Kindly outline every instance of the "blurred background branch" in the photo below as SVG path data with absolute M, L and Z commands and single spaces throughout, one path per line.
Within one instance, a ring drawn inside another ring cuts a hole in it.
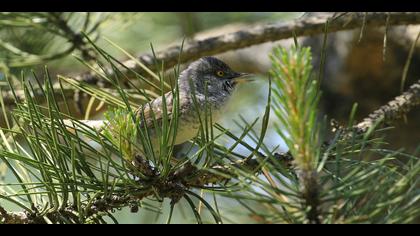
M 179 55 L 181 47 L 180 45 L 170 47 L 156 53 L 157 55 L 145 54 L 138 56 L 136 60 L 152 70 L 156 70 L 155 65 L 163 65 L 163 69 L 169 69 L 178 63 L 178 59 L 182 63 L 186 63 L 197 59 L 205 55 L 212 55 L 219 54 L 224 52 L 243 48 L 258 44 L 301 36 L 311 36 L 324 33 L 325 24 L 328 22 L 328 32 L 330 33 L 358 28 L 363 25 L 366 27 L 374 27 L 385 26 L 387 17 L 389 16 L 388 26 L 417 24 L 420 23 L 420 13 L 414 13 L 398 12 L 396 13 L 369 13 L 365 17 L 360 13 L 337 14 L 335 18 L 330 14 L 324 14 L 306 17 L 302 17 L 295 20 L 270 24 L 262 24 L 249 27 L 246 29 L 222 35 L 196 40 L 191 40 L 183 46 L 182 54 Z M 147 74 L 134 60 L 129 60 L 122 63 L 127 67 L 143 75 Z M 97 81 L 99 78 L 94 75 L 89 75 L 85 74 L 82 76 L 77 76 L 74 78 L 89 81 Z M 119 68 L 123 73 L 128 71 L 125 68 Z

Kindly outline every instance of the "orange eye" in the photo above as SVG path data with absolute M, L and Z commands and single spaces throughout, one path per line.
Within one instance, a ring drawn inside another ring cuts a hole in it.
M 222 77 L 224 76 L 224 72 L 222 71 L 217 71 L 216 75 L 217 73 L 217 76 Z

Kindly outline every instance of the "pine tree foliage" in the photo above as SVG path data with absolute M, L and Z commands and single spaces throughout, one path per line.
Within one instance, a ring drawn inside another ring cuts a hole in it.
M 321 145 L 321 123 L 318 117 L 317 103 L 319 95 L 317 88 L 317 82 L 311 74 L 311 59 L 309 48 L 293 48 L 289 50 L 282 48 L 276 48 L 271 56 L 273 66 L 271 72 L 275 86 L 273 90 L 273 107 L 282 127 L 276 130 L 283 137 L 293 158 L 293 168 L 287 168 L 273 155 L 264 167 L 266 171 L 262 179 L 245 172 L 241 175 L 256 181 L 248 185 L 249 190 L 234 194 L 235 198 L 241 201 L 255 217 L 263 222 L 279 223 L 410 223 L 419 215 L 419 198 L 418 185 L 419 161 L 418 157 L 396 150 L 387 150 L 385 144 L 377 134 L 384 131 L 373 128 L 363 136 L 351 131 L 351 119 L 349 128 L 342 127 L 334 132 L 333 139 Z M 255 202 L 255 209 L 245 202 Z M 378 157 L 372 161 L 371 156 Z
M 204 114 L 199 114 L 201 125 L 198 136 L 189 142 L 188 149 L 180 155 L 174 148 L 179 108 L 179 93 L 176 79 L 170 83 L 164 71 L 153 72 L 137 61 L 148 76 L 144 76 L 128 67 L 131 79 L 119 70 L 125 65 L 95 43 L 96 31 L 103 19 L 91 22 L 93 16 L 88 13 L 80 22 L 72 23 L 81 29 L 72 38 L 65 26 L 71 24 L 73 13 L 1 13 L 0 24 L 28 29 L 20 33 L 34 36 L 39 33 L 42 42 L 58 37 L 71 43 L 63 52 L 43 54 L 48 45 L 44 43 L 36 47 L 38 51 L 25 50 L 25 45 L 12 45 L 9 39 L 0 39 L 2 61 L 9 68 L 42 64 L 78 49 L 81 54 L 75 57 L 92 72 L 110 84 L 115 93 L 111 94 L 105 89 L 62 75 L 54 77 L 46 66 L 41 76 L 34 72 L 30 81 L 23 73 L 18 87 L 23 89 L 24 99 L 16 95 L 16 85 L 8 75 L 7 82 L 16 104 L 9 116 L 3 111 L 7 126 L 0 131 L 0 223 L 118 223 L 116 211 L 129 208 L 131 213 L 154 212 L 165 217 L 167 223 L 171 223 L 175 211 L 182 211 L 188 205 L 190 218 L 199 223 L 226 223 L 230 220 L 220 208 L 225 202 L 234 202 L 244 211 L 248 212 L 249 220 L 258 223 L 412 223 L 419 219 L 420 211 L 419 177 L 420 161 L 417 155 L 398 150 L 389 150 L 383 139 L 388 129 L 373 125 L 365 134 L 353 129 L 356 105 L 349 116 L 349 122 L 343 127 L 329 126 L 321 116 L 318 105 L 321 96 L 320 81 L 313 71 L 311 49 L 296 44 L 289 49 L 275 47 L 269 56 L 272 63 L 270 74 L 268 96 L 263 115 L 251 123 L 241 117 L 234 122 L 243 132 L 238 135 L 220 124 L 210 125 L 210 107 L 204 107 Z M 106 129 L 97 129 L 69 115 L 70 105 L 63 86 L 68 86 L 88 94 L 108 107 L 105 117 L 109 125 Z M 166 90 L 174 93 L 174 105 L 170 111 L 163 107 L 163 123 L 153 119 L 159 138 L 159 147 L 153 146 L 148 129 L 141 125 L 141 117 L 137 115 L 137 108 L 160 95 L 164 98 Z M 285 141 L 288 151 L 283 154 L 265 144 L 269 121 L 276 120 L 275 131 Z M 135 59 L 118 44 L 108 41 L 118 50 Z M 170 212 L 163 212 L 159 204 L 169 203 Z M 236 150 L 239 145 L 251 153 L 247 156 Z M 173 78 L 178 78 L 180 67 L 180 62 L 173 72 Z M 221 137 L 232 141 L 228 146 L 221 141 Z M 156 59 L 156 68 L 164 67 Z M 124 89 L 126 84 L 130 84 L 131 90 Z M 138 85 L 148 83 L 147 89 Z M 3 97 L 0 101 L 5 112 Z M 5 171 L 13 175 L 4 177 Z M 171 112 L 173 119 L 166 119 Z

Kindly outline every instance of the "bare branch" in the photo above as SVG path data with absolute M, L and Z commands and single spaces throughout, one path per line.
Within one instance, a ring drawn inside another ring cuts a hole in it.
M 263 24 L 254 26 L 247 29 L 238 31 L 223 35 L 192 41 L 184 45 L 180 60 L 181 63 L 186 63 L 204 56 L 213 55 L 225 52 L 268 42 L 291 38 L 295 35 L 298 37 L 303 36 L 311 36 L 320 34 L 324 32 L 325 24 L 329 20 L 329 25 L 328 32 L 331 33 L 339 31 L 349 30 L 361 27 L 378 27 L 388 25 L 388 26 L 418 24 L 420 23 L 420 13 L 396 12 L 398 13 L 370 13 L 366 15 L 362 14 L 345 14 L 339 17 L 331 18 L 329 14 L 296 19 L 291 21 L 282 22 L 271 24 Z M 164 69 L 168 69 L 176 65 L 178 62 L 181 46 L 177 45 L 156 53 L 156 59 L 159 65 L 164 61 Z M 142 54 L 137 59 L 151 70 L 155 70 L 155 60 L 153 54 Z M 128 60 L 123 63 L 128 67 L 143 75 L 148 75 L 140 66 L 132 60 Z M 92 81 L 99 81 L 98 77 L 92 74 L 88 76 L 85 74 L 75 78 Z M 120 68 L 123 73 L 127 73 L 128 69 Z M 390 20 L 387 21 L 388 15 Z
M 396 97 L 392 100 L 378 109 L 373 112 L 366 118 L 364 120 L 353 127 L 357 133 L 363 133 L 369 130 L 369 128 L 378 123 L 386 124 L 391 123 L 398 119 L 402 117 L 415 107 L 420 105 L 420 80 L 419 80 L 411 86 L 408 90 L 401 95 Z
M 61 102 L 64 100 L 63 95 L 64 93 L 64 96 L 66 100 L 70 100 L 74 98 L 76 92 L 74 88 L 67 86 L 63 88 L 63 94 L 61 92 L 60 88 L 55 86 L 54 85 L 53 93 L 54 97 L 55 97 L 57 102 Z M 10 91 L 2 91 L 3 100 L 5 105 L 8 106 L 15 104 L 15 98 L 12 92 Z M 41 89 L 35 89 L 33 94 L 31 94 L 35 101 L 41 103 L 45 102 L 45 96 Z M 23 90 L 14 90 L 18 102 L 21 102 L 25 100 L 25 94 Z M 114 96 L 119 96 L 119 92 L 115 89 L 103 88 L 102 90 Z M 127 93 L 131 93 L 132 94 L 137 93 L 136 90 L 132 89 L 126 89 Z M 86 96 L 88 94 L 82 93 Z

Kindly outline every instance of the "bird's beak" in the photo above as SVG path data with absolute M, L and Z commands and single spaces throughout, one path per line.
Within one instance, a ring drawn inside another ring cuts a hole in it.
M 239 73 L 233 78 L 234 82 L 239 84 L 241 83 L 245 83 L 250 82 L 255 80 L 252 78 L 248 78 L 254 75 L 253 74 L 247 73 Z

